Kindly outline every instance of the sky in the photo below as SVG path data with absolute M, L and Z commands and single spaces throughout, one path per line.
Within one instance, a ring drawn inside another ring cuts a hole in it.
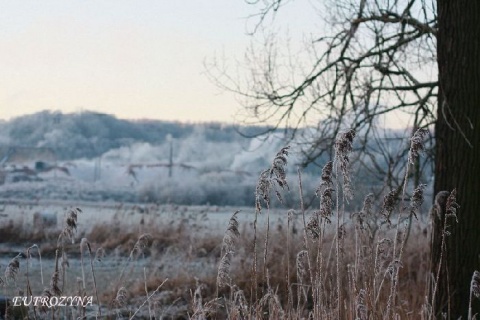
M 43 110 L 60 111 L 66 113 L 88 110 L 116 115 L 121 118 L 138 119 L 146 118 L 192 122 L 216 121 L 234 122 L 235 115 L 241 106 L 234 95 L 219 89 L 206 77 L 204 61 L 220 55 L 234 59 L 241 58 L 251 40 L 247 33 L 252 23 L 247 17 L 257 12 L 258 8 L 247 4 L 244 0 L 130 0 L 75 1 L 23 0 L 21 1 L 0 1 L 0 119 L 6 119 Z M 313 25 L 314 16 L 310 7 L 303 1 L 295 1 L 280 17 L 283 26 L 294 32 L 302 32 Z

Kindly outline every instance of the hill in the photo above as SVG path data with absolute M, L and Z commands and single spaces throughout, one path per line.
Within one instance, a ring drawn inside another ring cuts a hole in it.
M 156 120 L 129 120 L 119 119 L 112 115 L 86 111 L 79 113 L 64 114 L 59 112 L 43 111 L 34 114 L 18 117 L 0 124 L 0 145 L 26 147 L 49 148 L 55 151 L 59 160 L 70 160 L 80 158 L 94 158 L 110 150 L 142 142 L 156 145 L 164 143 L 166 138 L 183 139 L 191 134 L 197 129 L 201 127 L 207 141 L 230 142 L 246 141 L 238 133 L 235 126 L 218 123 L 190 124 Z M 260 127 L 242 127 L 242 131 L 250 135 L 265 129 Z

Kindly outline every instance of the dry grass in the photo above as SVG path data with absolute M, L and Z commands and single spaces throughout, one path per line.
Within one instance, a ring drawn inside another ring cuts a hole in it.
M 129 231 L 118 233 L 107 225 L 99 225 L 86 234 L 76 235 L 87 239 L 73 245 L 69 242 L 64 248 L 70 260 L 84 256 L 85 266 L 82 273 L 83 263 L 66 268 L 66 284 L 61 294 L 78 295 L 77 276 L 80 280 L 80 288 L 85 294 L 99 297 L 102 314 L 114 318 L 126 318 L 136 312 L 138 307 L 147 300 L 145 288 L 150 295 L 163 283 L 162 287 L 155 293 L 135 316 L 139 318 L 149 318 L 148 304 L 156 318 L 176 319 L 198 318 L 202 315 L 219 319 L 230 317 L 247 318 L 261 312 L 263 318 L 277 319 L 281 308 L 283 316 L 290 318 L 302 318 L 314 309 L 309 276 L 304 277 L 305 291 L 298 277 L 297 254 L 302 251 L 304 238 L 300 213 L 273 211 L 270 231 L 269 252 L 266 262 L 259 258 L 259 270 L 267 269 L 268 277 L 261 272 L 255 285 L 260 297 L 257 304 L 252 292 L 253 232 L 251 224 L 245 221 L 226 225 L 227 235 L 223 241 L 221 234 L 209 235 L 202 234 L 186 223 L 170 228 L 156 224 L 134 232 L 128 224 L 119 227 Z M 398 290 L 402 300 L 402 315 L 421 309 L 426 284 L 428 240 L 424 231 L 415 228 L 410 238 L 414 246 L 405 248 L 404 262 L 399 277 L 404 280 Z M 351 308 L 361 289 L 353 285 L 366 281 L 361 272 L 371 272 L 372 259 L 367 259 L 366 248 L 359 250 L 360 238 L 369 241 L 368 230 L 349 225 L 345 230 L 345 240 L 343 244 L 343 283 L 351 283 L 350 287 L 345 287 L 343 294 L 347 308 Z M 322 296 L 323 304 L 335 310 L 335 277 L 326 276 L 335 274 L 335 233 L 329 224 L 322 234 L 323 255 L 318 257 L 318 242 L 310 241 L 310 259 L 322 261 L 321 267 L 314 267 L 313 273 L 323 272 Z M 54 288 L 53 283 L 57 282 L 56 288 L 61 288 L 63 277 L 60 261 L 56 271 L 44 261 L 45 285 Z M 231 252 L 227 285 L 217 287 L 218 267 L 227 250 Z M 385 289 L 381 294 L 377 305 L 372 297 L 365 293 L 363 298 L 367 314 L 372 315 L 384 306 L 388 293 Z M 31 269 L 30 274 L 32 295 L 41 295 L 43 288 L 40 281 L 40 271 Z M 9 281 L 4 288 L 4 294 L 13 295 L 25 285 L 20 271 L 17 275 L 17 287 Z M 139 252 L 135 247 L 144 233 L 150 234 L 150 241 Z M 381 271 L 385 270 L 389 253 L 380 245 L 379 260 L 383 261 Z M 98 249 L 105 250 L 105 257 L 100 261 L 93 259 L 90 268 L 90 249 L 93 257 Z M 126 288 L 127 293 L 122 295 L 125 304 L 114 303 L 121 287 Z M 48 319 L 52 316 L 51 310 L 37 310 L 37 317 Z M 84 312 L 90 317 L 100 312 L 94 306 Z M 31 264 L 38 265 L 38 255 L 33 251 Z M 267 229 L 263 225 L 257 230 L 262 239 Z M 194 296 L 201 297 L 203 311 L 199 311 L 199 299 L 194 304 Z M 20 258 L 20 269 L 25 268 L 29 261 Z M 256 249 L 263 253 L 265 243 L 261 241 Z M 82 218 L 80 213 L 78 220 L 78 232 L 81 232 Z M 58 308 L 56 317 L 63 316 L 64 309 Z M 334 317 L 325 310 L 321 318 Z M 362 264 L 362 270 L 355 270 L 355 264 Z M 249 216 L 250 212 L 241 212 L 236 215 Z M 43 243 L 47 249 L 53 247 L 52 243 Z M 356 271 L 358 276 L 354 283 L 352 276 Z M 315 211 L 307 211 L 306 215 L 314 215 Z M 97 286 L 93 282 L 94 273 L 97 279 Z M 53 274 L 55 280 L 48 284 Z M 78 315 L 85 311 L 78 309 Z M 119 276 L 124 269 L 124 276 Z M 305 272 L 310 274 L 307 266 Z M 89 251 L 86 242 L 91 246 Z M 414 313 L 410 318 L 416 318 Z
M 5 296 L 72 295 L 94 296 L 94 304 L 85 308 L 7 308 L 6 314 L 41 319 L 60 318 L 159 319 L 434 319 L 429 292 L 436 289 L 435 275 L 430 273 L 429 249 L 430 233 L 427 223 L 418 221 L 425 185 L 411 187 L 408 182 L 408 164 L 420 154 L 422 131 L 412 138 L 412 148 L 407 163 L 403 189 L 388 192 L 383 199 L 374 199 L 372 194 L 365 195 L 364 206 L 357 212 L 347 212 L 346 208 L 354 190 L 350 175 L 349 158 L 355 133 L 348 131 L 340 135 L 335 147 L 337 154 L 336 161 L 325 163 L 317 191 L 318 209 L 306 210 L 301 199 L 295 210 L 287 208 L 278 210 L 271 209 L 270 193 L 274 193 L 280 201 L 293 184 L 286 181 L 288 148 L 284 148 L 276 155 L 271 167 L 261 173 L 252 211 L 235 212 L 225 224 L 225 233 L 204 229 L 197 219 L 206 219 L 205 215 L 185 217 L 184 212 L 174 212 L 172 221 L 164 221 L 152 212 L 143 213 L 139 223 L 132 224 L 120 209 L 110 223 L 91 225 L 83 219 L 81 209 L 67 209 L 61 229 L 53 236 L 49 234 L 40 239 L 37 233 L 28 233 L 13 222 L 1 230 L 1 241 L 26 245 L 25 254 L 12 257 L 0 279 L 0 289 Z M 456 219 L 455 193 L 451 192 L 447 200 L 447 218 Z M 471 299 L 478 297 L 480 278 L 477 271 L 472 277 Z M 299 171 L 297 189 L 302 200 L 304 191 Z M 412 199 L 408 205 L 404 199 Z

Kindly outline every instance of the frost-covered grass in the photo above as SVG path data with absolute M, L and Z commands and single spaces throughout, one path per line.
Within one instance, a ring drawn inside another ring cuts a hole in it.
M 82 278 L 81 265 L 81 238 L 87 239 L 93 253 L 102 252 L 102 256 L 93 260 L 94 270 L 102 314 L 133 313 L 145 298 L 144 285 L 153 290 L 156 285 L 168 279 L 152 299 L 152 312 L 158 316 L 186 317 L 191 308 L 190 293 L 196 289 L 198 281 L 211 288 L 215 284 L 224 228 L 234 208 L 210 206 L 140 205 L 77 202 L 82 211 L 78 213 L 73 245 L 70 241 L 64 242 L 65 262 L 65 277 L 61 282 L 63 295 L 78 295 L 82 288 L 78 287 L 78 280 Z M 19 269 L 14 279 L 7 279 L 2 275 L 1 295 L 12 296 L 31 291 L 33 295 L 42 295 L 44 289 L 49 287 L 55 264 L 55 251 L 60 247 L 59 236 L 64 229 L 70 210 L 70 202 L 56 201 L 41 201 L 37 203 L 26 202 L 5 204 L 0 222 L 0 266 L 4 270 L 18 253 L 24 253 L 19 259 Z M 54 213 L 58 219 L 57 225 L 34 226 L 34 213 Z M 117 309 L 112 303 L 121 285 L 128 288 L 128 304 Z M 94 296 L 93 273 L 88 269 L 88 256 L 84 262 L 86 284 L 85 293 Z M 252 208 L 242 208 L 239 219 L 243 230 L 251 229 Z M 138 256 L 128 260 L 137 241 L 143 235 L 148 235 L 147 245 Z M 98 308 L 92 307 L 85 311 L 89 317 L 99 312 Z M 45 314 L 38 312 L 37 317 L 52 318 L 51 310 Z M 42 258 L 36 250 L 29 250 L 28 259 L 25 252 L 33 245 L 37 246 Z M 283 217 L 280 210 L 277 215 L 279 226 Z M 148 309 L 144 309 L 138 314 L 146 316 Z M 57 311 L 57 317 L 63 313 L 60 307 Z M 246 238 L 245 251 L 250 247 Z M 83 310 L 75 310 L 77 316 Z M 27 287 L 27 264 L 29 282 Z M 35 311 L 31 308 L 30 317 Z M 124 271 L 126 276 L 119 276 Z
M 398 319 L 435 318 L 429 293 L 435 293 L 436 274 L 432 274 L 429 253 L 430 232 L 427 213 L 422 211 L 424 185 L 414 186 L 408 183 L 410 163 L 418 156 L 419 137 L 414 136 L 405 169 L 405 184 L 378 197 L 356 188 L 350 173 L 349 157 L 355 132 L 349 131 L 341 134 L 335 146 L 336 161 L 327 162 L 321 171 L 315 189 L 305 183 L 301 173 L 288 175 L 288 147 L 280 149 L 269 166 L 260 175 L 255 185 L 255 194 L 251 195 L 254 207 L 243 207 L 239 213 L 236 207 L 225 208 L 208 206 L 146 205 L 128 205 L 77 203 L 56 204 L 58 226 L 47 228 L 49 219 L 44 219 L 45 228 L 36 229 L 31 216 L 41 203 L 7 204 L 3 211 L 1 235 L 9 234 L 10 251 L 3 262 L 5 269 L 3 295 L 16 296 L 20 290 L 32 295 L 50 294 L 89 295 L 95 297 L 95 304 L 85 309 L 51 309 L 44 313 L 32 308 L 27 311 L 40 318 L 67 317 L 153 318 L 196 319 Z M 359 208 L 350 199 L 354 195 L 365 199 Z M 450 192 L 446 210 L 455 203 L 455 192 Z M 272 208 L 276 197 L 283 205 Z M 292 192 L 298 195 L 297 202 L 288 196 Z M 227 193 L 234 197 L 238 191 L 234 188 Z M 314 199 L 308 209 L 305 199 Z M 19 256 L 16 251 L 24 252 L 24 256 Z
M 134 313 L 146 300 L 145 285 L 150 295 L 165 280 L 162 286 L 136 314 L 140 319 L 151 316 L 180 319 L 192 316 L 199 307 L 195 292 L 200 293 L 204 304 L 213 301 L 219 304 L 216 310 L 217 318 L 225 318 L 230 311 L 221 303 L 226 303 L 231 292 L 225 288 L 217 288 L 217 273 L 222 254 L 222 239 L 232 213 L 239 208 L 196 206 L 119 205 L 78 202 L 82 212 L 78 213 L 77 228 L 74 234 L 75 244 L 66 243 L 65 252 L 69 264 L 65 268 L 65 283 L 62 291 L 64 295 L 77 295 L 83 291 L 88 295 L 96 296 L 88 254 L 84 255 L 85 289 L 81 285 L 81 238 L 88 239 L 93 255 L 103 251 L 102 257 L 93 260 L 96 283 L 101 309 L 96 302 L 84 311 L 80 309 L 68 310 L 73 318 L 85 312 L 89 319 L 101 311 L 103 316 L 109 314 L 114 318 L 126 318 Z M 6 204 L 0 222 L 0 226 L 13 226 L 12 238 L 0 239 L 2 278 L 3 272 L 13 257 L 35 244 L 41 252 L 42 260 L 36 250 L 30 250 L 30 257 L 19 257 L 20 267 L 15 280 L 9 279 L 0 294 L 10 296 L 18 295 L 19 291 L 27 292 L 26 271 L 28 265 L 28 277 L 33 295 L 41 295 L 44 289 L 50 287 L 50 279 L 54 271 L 55 251 L 58 247 L 58 238 L 70 208 L 70 202 L 48 202 L 35 204 L 25 202 L 17 204 Z M 269 274 L 269 284 L 259 276 L 260 292 L 268 293 L 268 287 L 275 288 L 275 294 L 283 306 L 288 303 L 288 280 L 295 297 L 299 284 L 297 277 L 297 253 L 302 251 L 303 235 L 302 217 L 298 209 L 295 213 L 282 209 L 270 211 L 270 252 L 267 263 Z M 400 274 L 406 283 L 399 288 L 405 310 L 416 310 L 423 302 L 419 293 L 425 287 L 428 243 L 425 224 L 419 223 L 412 228 L 411 243 L 405 250 L 405 261 Z M 248 304 L 255 302 L 252 291 L 252 243 L 255 208 L 243 207 L 237 215 L 239 235 L 234 256 L 231 262 L 230 275 L 238 294 L 241 289 Z M 360 237 L 367 236 L 350 222 L 345 230 L 351 236 L 345 239 L 344 250 L 346 267 L 344 280 L 348 283 L 354 271 L 357 244 L 353 235 Z M 48 227 L 39 234 L 33 225 L 34 212 L 55 212 L 58 217 L 58 226 Z M 324 238 L 325 258 L 331 265 L 323 272 L 334 272 L 330 269 L 334 264 L 334 253 L 330 252 L 334 243 L 334 230 L 329 227 Z M 141 253 L 128 260 L 137 242 L 142 235 L 149 235 L 148 243 Z M 115 305 L 114 300 L 121 286 L 127 289 L 127 303 L 122 306 Z M 258 219 L 258 237 L 262 239 L 266 235 L 266 214 Z M 51 319 L 53 310 L 48 310 L 46 314 L 36 310 L 38 319 Z M 381 255 L 385 264 L 390 255 L 386 245 Z M 64 317 L 65 308 L 57 308 L 55 317 Z M 327 280 L 325 290 L 334 285 Z M 311 216 L 315 212 L 311 210 L 305 213 Z M 310 307 L 302 302 L 305 311 Z M 5 230 L 0 230 L 0 235 L 5 235 Z M 258 252 L 263 252 L 262 243 Z M 31 317 L 34 311 L 30 308 Z

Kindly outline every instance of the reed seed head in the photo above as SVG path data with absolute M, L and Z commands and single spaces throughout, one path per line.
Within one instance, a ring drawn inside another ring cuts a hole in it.
M 320 197 L 321 191 L 322 189 L 329 188 L 333 187 L 333 181 L 332 177 L 333 167 L 333 161 L 328 161 L 322 169 L 321 181 L 322 181 L 316 191 L 316 195 Z
M 389 225 L 391 224 L 390 217 L 395 207 L 397 200 L 397 190 L 391 190 L 384 198 L 383 205 L 381 213 L 381 215 L 385 217 L 386 221 Z
M 323 192 L 321 196 L 320 203 L 320 209 L 319 213 L 322 218 L 326 219 L 327 222 L 330 222 L 330 218 L 333 214 L 333 204 L 334 206 L 333 195 L 334 189 L 332 188 L 326 188 Z
M 339 133 L 339 134 L 335 142 L 335 147 L 336 155 L 345 155 L 351 152 L 352 151 L 353 139 L 355 138 L 356 134 L 355 130 L 354 129 L 350 129 L 350 130 L 343 132 Z
M 460 206 L 456 201 L 456 189 L 453 189 L 451 193 L 449 195 L 447 199 L 446 206 L 446 217 L 451 217 L 455 218 L 456 222 L 458 223 L 457 213 L 457 209 L 461 207 Z
M 285 168 L 287 164 L 288 149 L 291 147 L 289 146 L 282 148 L 276 155 L 273 161 L 270 171 L 270 178 L 274 177 L 274 179 L 276 182 L 282 189 L 289 188 L 288 184 L 286 180 L 286 172 Z
M 307 233 L 311 239 L 315 240 L 319 239 L 320 235 L 320 228 L 317 214 L 315 214 L 310 217 L 306 227 L 307 231 Z
M 288 146 L 281 149 L 276 155 L 270 168 L 262 171 L 256 185 L 255 194 L 255 205 L 257 213 L 261 213 L 262 207 L 262 200 L 268 208 L 270 204 L 270 192 L 273 188 L 279 201 L 283 203 L 283 199 L 281 194 L 275 187 L 277 184 L 282 190 L 289 189 L 288 184 L 286 180 L 286 172 L 285 168 L 287 164 L 288 148 L 289 150 L 290 146 Z
M 234 252 L 236 243 L 237 240 L 240 235 L 238 228 L 239 224 L 237 218 L 237 214 L 241 211 L 236 211 L 232 216 L 229 221 L 229 224 L 223 238 L 223 251 L 226 252 L 230 251 Z
M 270 169 L 269 169 L 262 171 L 258 180 L 257 183 L 255 191 L 255 204 L 257 213 L 261 213 L 262 207 L 262 201 L 264 202 L 267 207 L 269 207 L 270 201 L 270 197 L 271 181 L 269 177 Z
M 230 269 L 231 261 L 233 253 L 229 251 L 228 250 L 223 256 L 220 262 L 217 275 L 217 286 L 220 287 L 230 286 L 231 284 Z
M 424 199 L 424 190 L 426 186 L 426 184 L 420 184 L 414 191 L 411 198 L 410 203 L 410 213 L 418 220 L 416 213 L 420 208 L 423 203 Z
M 16 281 L 16 277 L 18 273 L 20 267 L 20 263 L 19 260 L 20 254 L 18 255 L 12 259 L 10 261 L 5 270 L 5 274 L 4 272 L 5 278 L 5 282 L 11 281 L 15 283 Z
M 308 252 L 305 250 L 301 250 L 297 255 L 296 261 L 297 277 L 300 284 L 302 284 L 306 283 L 307 279 L 308 271 Z
M 63 229 L 60 235 L 59 240 L 62 239 L 67 238 L 71 240 L 73 245 L 74 241 L 74 234 L 77 228 L 77 223 L 78 213 L 79 213 L 83 212 L 78 208 L 74 208 L 69 211 L 65 220 L 65 224 Z
M 346 199 L 351 199 L 353 196 L 353 192 L 351 184 L 351 179 L 349 170 L 349 166 L 350 162 L 349 157 L 350 154 L 353 149 L 353 140 L 356 134 L 355 130 L 352 129 L 345 132 L 340 133 L 337 138 L 335 142 L 335 160 L 340 167 L 341 172 L 343 177 L 343 191 Z
M 419 128 L 414 134 L 410 140 L 411 142 L 409 153 L 408 160 L 411 164 L 414 164 L 416 160 L 419 156 L 419 153 L 425 150 L 424 143 L 424 137 L 428 134 L 428 130 L 423 128 Z
M 241 211 L 236 211 L 229 220 L 229 224 L 226 231 L 223 239 L 222 252 L 224 252 L 221 260 L 219 266 L 217 276 L 217 286 L 222 287 L 231 285 L 230 270 L 231 260 L 233 256 L 236 249 L 236 242 L 240 234 L 238 230 L 238 225 L 237 214 Z

